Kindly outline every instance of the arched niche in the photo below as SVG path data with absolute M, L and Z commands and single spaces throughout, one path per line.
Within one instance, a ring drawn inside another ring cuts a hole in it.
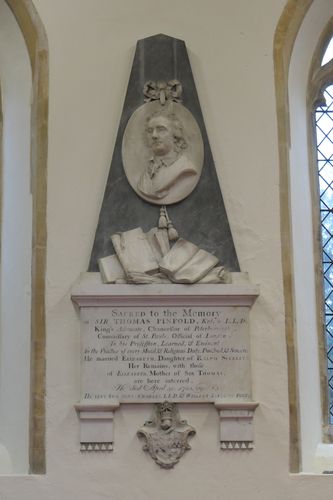
M 331 16 L 331 5 L 324 0 L 309 0 L 302 2 L 289 0 L 279 21 L 274 40 L 274 55 L 280 165 L 280 201 L 281 233 L 286 323 L 286 333 L 289 379 L 290 433 L 290 467 L 292 472 L 322 472 L 318 452 L 326 439 L 324 414 L 327 410 L 323 383 L 326 354 L 324 349 L 321 312 L 323 306 L 320 279 L 321 260 L 317 249 L 319 236 L 316 221 L 313 172 L 313 132 L 309 99 L 309 74 L 319 41 Z
M 4 448 L 0 450 L 0 473 L 43 473 L 45 469 L 45 411 L 44 407 L 45 365 L 45 304 L 46 220 L 46 174 L 48 95 L 48 54 L 46 38 L 42 25 L 31 0 L 0 0 L 0 72 L 2 96 L 3 126 L 1 178 L 2 190 L 2 205 L 1 292 L 1 320 L 0 367 L 1 376 L 0 395 L 0 440 Z

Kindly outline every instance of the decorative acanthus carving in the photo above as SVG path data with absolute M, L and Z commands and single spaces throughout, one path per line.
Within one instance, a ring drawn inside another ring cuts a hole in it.
M 148 451 L 151 456 L 157 464 L 166 469 L 172 468 L 176 464 L 186 451 L 190 449 L 188 442 L 189 437 L 195 435 L 196 431 L 192 426 L 188 425 L 186 420 L 181 420 L 178 409 L 175 403 L 164 402 L 155 405 L 153 414 L 151 420 L 145 422 L 144 426 L 138 430 L 137 435 L 147 441 L 142 450 Z

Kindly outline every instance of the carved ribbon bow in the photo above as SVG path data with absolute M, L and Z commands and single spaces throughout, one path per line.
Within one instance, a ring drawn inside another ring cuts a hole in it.
M 151 81 L 146 82 L 143 89 L 143 93 L 146 97 L 144 102 L 149 102 L 155 100 L 159 100 L 163 106 L 167 100 L 169 100 L 177 102 L 181 102 L 182 86 L 178 80 L 174 79 L 167 82 L 159 81 L 155 82 Z

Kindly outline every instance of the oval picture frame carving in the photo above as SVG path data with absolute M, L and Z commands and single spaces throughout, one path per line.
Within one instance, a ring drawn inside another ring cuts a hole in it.
M 163 106 L 159 101 L 147 103 L 139 107 L 130 117 L 123 136 L 122 149 L 122 159 L 127 180 L 138 196 L 148 202 L 159 205 L 170 205 L 183 200 L 193 191 L 199 181 L 203 166 L 204 148 L 200 129 L 192 113 L 181 104 L 174 102 L 168 102 Z

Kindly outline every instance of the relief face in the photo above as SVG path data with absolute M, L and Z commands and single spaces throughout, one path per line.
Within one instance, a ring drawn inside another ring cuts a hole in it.
M 201 174 L 203 162 L 203 143 L 200 130 L 192 114 L 182 105 L 174 102 L 162 105 L 158 102 L 151 102 L 139 107 L 132 115 L 125 130 L 122 147 L 122 156 L 125 173 L 130 184 L 137 194 L 145 200 L 158 205 L 167 205 L 181 201 L 191 193 L 197 184 Z

